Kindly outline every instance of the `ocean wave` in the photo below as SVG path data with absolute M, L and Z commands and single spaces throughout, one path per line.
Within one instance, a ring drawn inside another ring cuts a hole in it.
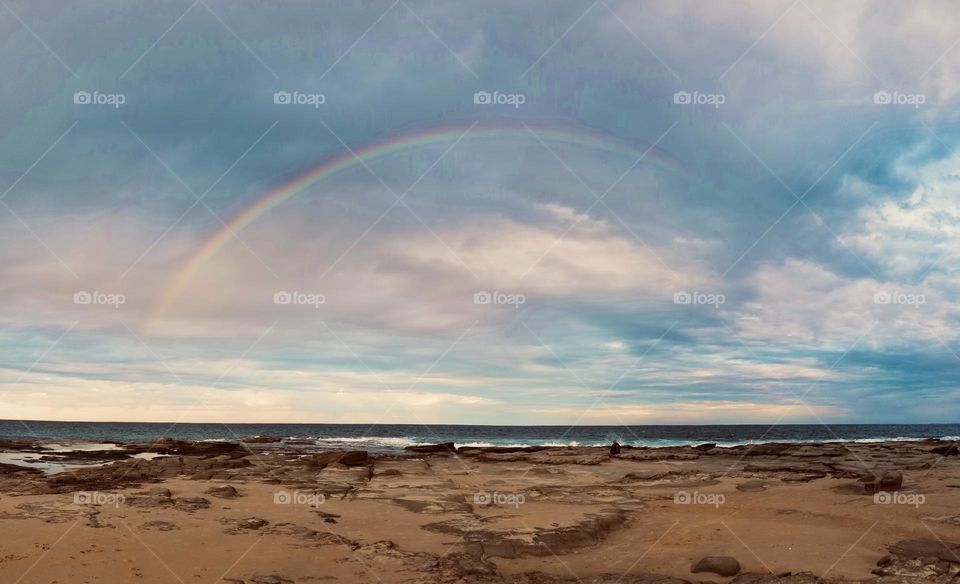
M 407 446 L 419 445 L 424 443 L 416 441 L 410 438 L 402 437 L 393 437 L 369 436 L 367 437 L 331 437 L 315 438 L 314 440 L 318 445 L 337 444 L 369 444 L 379 446 L 388 446 L 400 448 Z

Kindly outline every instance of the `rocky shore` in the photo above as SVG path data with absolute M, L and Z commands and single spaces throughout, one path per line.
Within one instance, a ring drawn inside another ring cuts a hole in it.
M 309 452 L 296 442 L 262 437 L 235 442 L 187 442 L 167 439 L 147 444 L 112 444 L 109 448 L 51 452 L 36 441 L 0 441 L 0 453 L 30 455 L 31 463 L 54 462 L 69 470 L 48 474 L 28 463 L 0 464 L 1 581 L 18 582 L 214 582 L 272 584 L 311 582 L 572 583 L 863 583 L 884 584 L 960 582 L 960 510 L 960 452 L 956 444 L 934 440 L 868 443 L 768 444 L 722 448 L 711 444 L 664 448 L 625 448 L 613 457 L 607 449 L 582 447 L 466 448 L 450 444 L 411 447 L 404 453 L 374 454 L 363 451 Z

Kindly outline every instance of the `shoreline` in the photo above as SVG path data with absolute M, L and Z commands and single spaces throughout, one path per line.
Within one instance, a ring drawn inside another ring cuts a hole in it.
M 97 554 L 96 550 L 116 549 L 139 559 L 130 579 L 140 582 L 169 582 L 172 569 L 181 581 L 216 577 L 203 571 L 207 565 L 230 565 L 245 548 L 258 546 L 216 582 L 254 584 L 308 583 L 315 581 L 480 584 L 605 583 L 679 584 L 700 582 L 769 584 L 946 582 L 960 571 L 960 552 L 940 542 L 960 542 L 960 443 L 935 439 L 865 443 L 768 443 L 739 446 L 625 447 L 615 457 L 604 447 L 450 447 L 449 443 L 395 453 L 371 453 L 363 450 L 269 451 L 271 444 L 260 439 L 252 443 L 162 441 L 67 453 L 68 460 L 90 463 L 101 456 L 115 457 L 102 464 L 70 468 L 50 475 L 36 468 L 0 464 L 0 525 L 19 537 L 4 542 L 12 549 L 9 559 L 0 559 L 0 578 L 14 580 L 48 548 L 86 557 L 84 562 L 49 563 L 23 582 L 100 581 L 121 567 L 117 554 Z M 714 556 L 735 558 L 737 575 L 691 572 L 700 559 Z M 37 441 L 0 441 L 0 452 L 37 453 Z M 69 527 L 77 537 L 57 541 Z M 148 452 L 161 454 L 152 458 L 129 458 Z

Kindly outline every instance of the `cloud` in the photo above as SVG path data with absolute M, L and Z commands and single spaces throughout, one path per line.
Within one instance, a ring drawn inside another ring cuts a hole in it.
M 791 393 L 809 391 L 810 408 L 826 419 L 931 419 L 955 412 L 942 396 L 955 394 L 957 212 L 952 101 L 960 89 L 960 61 L 953 47 L 958 16 L 947 1 L 915 6 L 743 1 L 716 6 L 683 1 L 598 4 L 571 30 L 585 6 L 565 0 L 551 4 L 499 2 L 483 9 L 464 5 L 402 5 L 363 35 L 387 6 L 293 1 L 278 9 L 253 1 L 210 6 L 232 31 L 199 5 L 147 51 L 188 6 L 171 5 L 145 16 L 141 6 L 88 2 L 51 8 L 24 4 L 17 12 L 81 78 L 76 80 L 19 22 L 0 19 L 8 48 L 0 68 L 0 185 L 13 185 L 0 212 L 0 363 L 10 416 L 285 421 L 289 420 L 368 421 L 397 395 L 400 405 L 389 420 L 557 422 L 573 419 L 600 393 L 632 422 L 812 420 L 809 412 L 790 410 Z M 204 262 L 163 312 L 164 292 L 210 237 L 272 189 L 323 161 L 419 130 L 476 122 L 564 128 L 578 138 L 562 143 L 530 133 L 503 139 L 429 140 L 326 177 L 258 217 Z M 77 90 L 122 91 L 123 108 L 99 109 L 72 103 Z M 278 89 L 325 93 L 323 108 L 283 107 L 271 98 Z M 524 93 L 522 109 L 473 104 L 476 90 Z M 688 107 L 672 102 L 675 91 L 723 92 L 722 107 Z M 923 107 L 872 103 L 878 90 L 925 95 Z M 119 308 L 74 303 L 77 291 L 124 294 Z M 721 306 L 676 304 L 678 290 L 725 295 Z M 499 306 L 474 303 L 479 290 L 524 296 L 523 304 Z M 322 305 L 277 305 L 277 291 L 323 295 Z M 591 412 L 595 423 L 618 423 L 618 419 Z M 189 397 L 206 397 L 212 412 Z
M 768 423 L 817 423 L 819 419 L 831 420 L 848 413 L 845 409 L 833 407 L 807 406 L 802 403 L 788 404 L 739 402 L 679 402 L 665 406 L 599 406 L 593 409 L 567 408 L 538 408 L 536 412 L 547 416 L 558 423 L 629 425 L 640 424 Z

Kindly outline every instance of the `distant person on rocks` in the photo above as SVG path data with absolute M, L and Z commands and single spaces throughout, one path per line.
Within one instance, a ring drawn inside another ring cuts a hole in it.
M 610 455 L 613 456 L 620 454 L 621 450 L 621 445 L 615 440 L 610 447 Z

